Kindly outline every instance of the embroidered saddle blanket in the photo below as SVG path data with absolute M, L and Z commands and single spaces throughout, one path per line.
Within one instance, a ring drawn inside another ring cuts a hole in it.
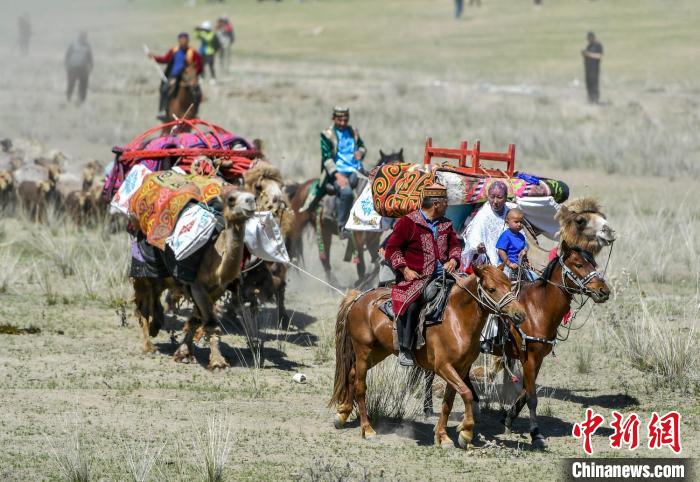
M 233 189 L 231 185 L 219 178 L 194 175 L 184 175 L 170 170 L 157 172 L 147 176 L 140 187 L 133 195 L 129 201 L 129 211 L 134 215 L 137 226 L 146 237 L 148 243 L 164 251 L 166 241 L 174 229 L 181 211 L 192 201 L 206 203 L 228 189 Z

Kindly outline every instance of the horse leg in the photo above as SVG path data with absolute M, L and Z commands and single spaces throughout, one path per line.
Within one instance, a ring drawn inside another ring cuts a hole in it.
M 335 428 L 339 429 L 343 427 L 347 421 L 353 410 L 355 397 L 354 391 L 356 376 L 356 371 L 355 367 L 352 367 L 349 372 L 348 381 L 347 394 L 345 399 L 337 408 L 337 412 L 334 424 Z
M 541 434 L 538 425 L 536 412 L 538 401 L 536 390 L 536 380 L 539 369 L 541 365 L 542 358 L 534 359 L 536 357 L 530 357 L 530 361 L 524 369 L 524 387 L 526 391 L 526 400 L 529 410 L 530 432 L 533 448 L 540 450 L 546 449 L 545 437 Z
M 425 390 L 423 404 L 423 410 L 425 416 L 429 416 L 433 415 L 433 385 L 435 374 L 434 372 L 426 370 L 424 374 Z
M 322 220 L 320 222 L 320 236 L 321 244 L 319 247 L 319 256 L 328 282 L 333 284 L 333 277 L 331 272 L 330 257 L 330 251 L 332 239 L 333 227 L 326 222 Z M 318 216 L 323 216 L 319 212 Z
M 357 286 L 361 285 L 364 279 L 366 272 L 366 266 L 364 258 L 364 244 L 363 233 L 359 232 L 353 232 L 352 241 L 354 248 L 358 261 L 356 268 L 357 275 L 358 277 Z
M 355 396 L 357 401 L 360 420 L 360 425 L 362 437 L 370 440 L 376 438 L 376 433 L 372 427 L 369 420 L 366 407 L 365 400 L 366 391 L 367 387 L 366 382 L 366 377 L 368 369 L 368 362 L 369 348 L 365 347 L 356 347 L 355 352 L 356 356 L 355 375 Z
M 442 448 L 454 448 L 454 444 L 447 434 L 446 429 L 447 422 L 452 409 L 456 391 L 451 384 L 448 383 L 445 389 L 441 411 L 439 418 L 434 430 L 435 434 L 435 445 L 439 446 Z
M 448 387 L 452 387 L 461 397 L 464 403 L 464 417 L 458 428 L 459 435 L 458 442 L 461 448 L 470 448 L 472 445 L 474 421 L 472 403 L 474 399 L 472 392 L 464 380 L 469 374 L 469 366 L 462 377 L 451 364 L 446 364 L 438 369 L 438 374 L 448 383 Z

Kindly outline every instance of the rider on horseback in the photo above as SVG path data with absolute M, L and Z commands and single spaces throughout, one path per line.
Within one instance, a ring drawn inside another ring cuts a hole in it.
M 358 184 L 358 173 L 364 174 L 364 167 L 362 162 L 366 153 L 364 143 L 356 129 L 349 124 L 349 108 L 335 107 L 332 115 L 333 125 L 321 134 L 322 176 L 325 174 L 317 199 L 324 194 L 336 194 L 336 220 L 341 238 L 346 236 L 345 225 L 349 217 L 354 199 L 353 190 Z
M 178 35 L 178 45 L 169 50 L 165 55 L 159 56 L 149 53 L 149 57 L 153 59 L 158 63 L 167 64 L 164 74 L 168 81 L 162 81 L 160 89 L 159 111 L 157 118 L 163 122 L 167 121 L 166 107 L 171 95 L 177 92 L 177 87 L 181 76 L 186 67 L 191 64 L 195 65 L 198 74 L 202 74 L 202 62 L 200 54 L 194 49 L 189 46 L 189 35 L 183 32 Z M 197 92 L 196 98 L 201 98 L 201 92 Z
M 423 189 L 421 208 L 406 215 L 397 222 L 386 244 L 386 258 L 397 275 L 397 282 L 392 289 L 392 301 L 394 313 L 399 316 L 398 335 L 400 348 L 399 363 L 404 366 L 414 366 L 414 360 L 412 352 L 423 292 L 430 281 L 446 272 L 451 273 L 458 267 L 461 251 L 461 245 L 449 219 L 444 217 L 447 207 L 447 197 L 446 188 L 441 185 L 434 184 Z

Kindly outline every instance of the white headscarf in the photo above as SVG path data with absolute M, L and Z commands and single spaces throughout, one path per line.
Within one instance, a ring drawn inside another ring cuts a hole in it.
M 501 262 L 497 252 L 496 245 L 498 239 L 507 227 L 505 221 L 506 216 L 509 208 L 504 205 L 503 212 L 499 215 L 494 212 L 487 201 L 466 227 L 462 234 L 465 244 L 461 258 L 461 265 L 465 268 L 469 267 L 480 243 L 484 244 L 486 248 L 486 256 L 490 264 L 499 265 Z M 481 259 L 477 258 L 480 264 L 486 262 L 486 259 Z M 483 253 L 480 257 L 484 257 Z

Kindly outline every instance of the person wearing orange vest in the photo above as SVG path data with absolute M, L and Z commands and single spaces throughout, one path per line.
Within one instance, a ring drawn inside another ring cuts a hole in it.
M 179 80 L 182 73 L 187 65 L 194 64 L 198 74 L 202 74 L 202 62 L 200 54 L 194 49 L 189 46 L 189 35 L 184 32 L 178 35 L 178 45 L 172 48 L 164 56 L 157 56 L 149 53 L 149 57 L 162 64 L 166 64 L 166 68 L 164 73 L 167 80 L 161 83 L 160 94 L 158 119 L 165 121 L 165 110 L 171 85 Z

